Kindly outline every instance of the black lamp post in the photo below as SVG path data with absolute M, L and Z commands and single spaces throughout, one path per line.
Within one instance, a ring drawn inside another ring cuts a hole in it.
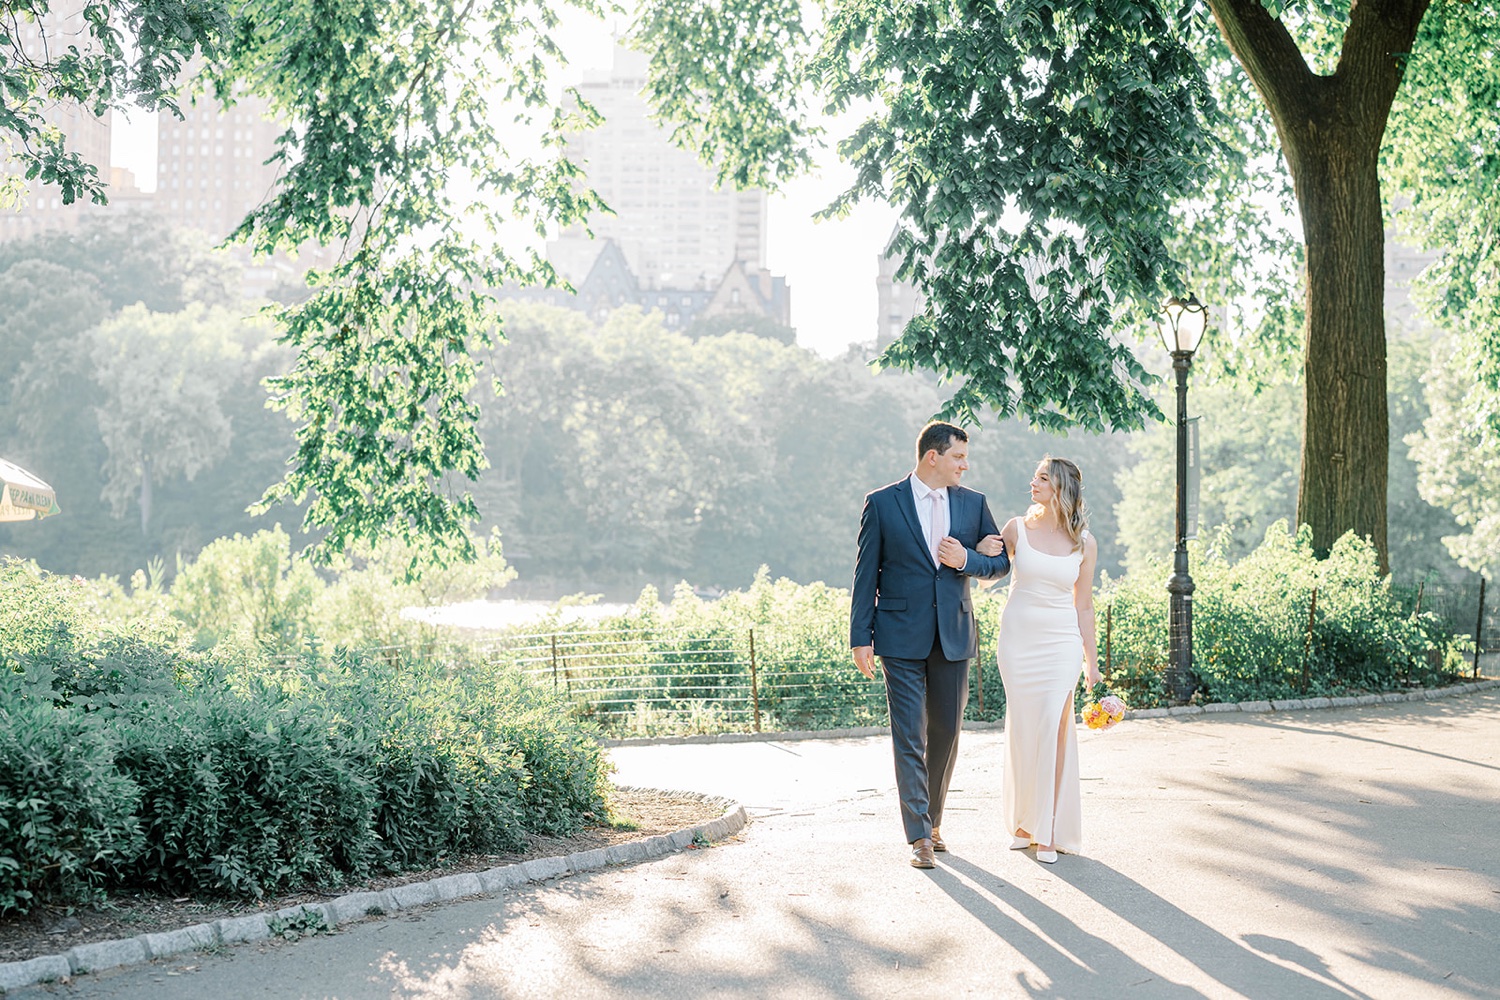
M 1167 587 L 1170 594 L 1170 658 L 1168 681 L 1173 697 L 1180 701 L 1188 701 L 1194 690 L 1192 640 L 1192 597 L 1194 585 L 1188 570 L 1188 556 L 1186 546 L 1187 520 L 1187 380 L 1192 360 L 1206 329 L 1206 309 L 1191 293 L 1185 301 L 1174 296 L 1164 304 L 1158 323 L 1164 344 L 1171 355 L 1176 376 L 1177 416 L 1176 521 L 1174 559 L 1174 570 Z

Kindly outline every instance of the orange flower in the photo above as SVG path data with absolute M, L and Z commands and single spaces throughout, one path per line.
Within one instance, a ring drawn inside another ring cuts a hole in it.
M 1082 713 L 1085 724 L 1092 730 L 1106 730 L 1123 719 L 1127 707 L 1121 698 L 1113 695 L 1109 695 L 1098 701 L 1090 702 L 1084 706 Z

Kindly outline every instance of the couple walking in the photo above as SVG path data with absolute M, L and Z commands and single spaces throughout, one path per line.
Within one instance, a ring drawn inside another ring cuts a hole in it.
M 1015 850 L 1037 845 L 1037 860 L 1055 863 L 1058 852 L 1077 853 L 1081 846 L 1081 816 L 1073 694 L 1082 665 L 1091 684 L 1098 682 L 1092 599 L 1097 549 L 1087 527 L 1078 468 L 1066 459 L 1043 458 L 1031 480 L 1031 509 L 998 529 L 983 494 L 959 486 L 969 461 L 967 432 L 951 423 L 931 422 L 918 435 L 916 469 L 906 478 L 866 495 L 861 518 L 851 606 L 851 645 L 855 666 L 871 680 L 878 655 L 885 677 L 902 821 L 915 868 L 934 867 L 934 853 L 947 850 L 940 828 L 968 691 L 968 662 L 978 653 L 970 579 L 993 581 L 1012 574 L 1011 588 L 1000 626 L 997 657 L 1006 694 L 1003 815 Z

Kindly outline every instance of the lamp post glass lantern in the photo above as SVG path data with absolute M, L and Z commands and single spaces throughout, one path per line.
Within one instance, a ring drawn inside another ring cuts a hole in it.
M 1186 544 L 1187 522 L 1187 380 L 1193 357 L 1206 330 L 1206 309 L 1191 293 L 1186 300 L 1174 296 L 1163 305 L 1158 323 L 1164 345 L 1171 355 L 1176 379 L 1177 418 L 1176 426 L 1176 519 L 1174 557 L 1174 571 L 1167 584 L 1170 596 L 1169 655 L 1168 682 L 1173 698 L 1184 702 L 1191 698 L 1196 686 L 1193 673 L 1192 630 L 1192 597 L 1194 586 L 1189 570 Z

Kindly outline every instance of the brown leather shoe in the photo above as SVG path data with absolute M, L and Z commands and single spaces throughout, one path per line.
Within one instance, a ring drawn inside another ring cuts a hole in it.
M 948 850 L 946 844 L 938 830 L 934 828 L 931 838 L 932 846 L 934 852 L 944 853 Z
M 920 838 L 912 844 L 913 854 L 909 863 L 914 867 L 921 869 L 930 869 L 935 868 L 935 859 L 932 841 L 928 838 Z

